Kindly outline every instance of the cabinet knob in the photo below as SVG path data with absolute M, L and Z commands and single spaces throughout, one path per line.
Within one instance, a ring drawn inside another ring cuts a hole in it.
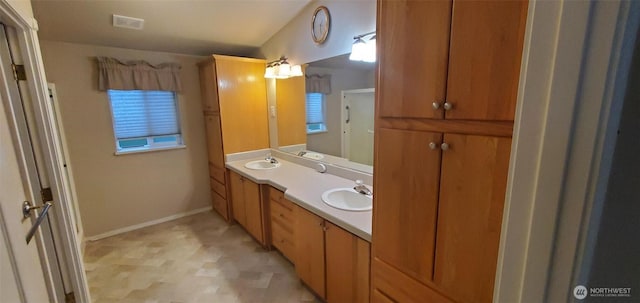
M 449 145 L 446 143 L 442 143 L 441 145 L 441 149 L 444 151 L 448 150 L 449 149 Z
M 452 109 L 453 107 L 453 105 L 451 103 L 447 102 L 445 102 L 443 107 L 445 107 L 443 108 L 447 111 Z
M 434 102 L 433 101 L 432 106 L 434 110 L 438 110 L 440 107 L 440 103 L 438 102 Z
M 437 149 L 437 144 L 433 142 L 430 142 L 429 145 L 428 145 L 431 150 L 433 150 Z

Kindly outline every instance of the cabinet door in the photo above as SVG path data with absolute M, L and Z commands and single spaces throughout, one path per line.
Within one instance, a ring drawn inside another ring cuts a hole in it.
M 294 207 L 295 225 L 295 242 L 296 250 L 294 262 L 297 274 L 301 280 L 315 292 L 319 297 L 325 298 L 325 266 L 324 223 L 323 219 L 298 206 Z
M 220 124 L 220 118 L 219 114 L 206 114 L 205 117 L 205 122 L 207 138 L 208 154 L 209 162 L 216 167 L 220 169 L 224 169 L 224 155 L 222 143 L 222 132 Z M 224 180 L 217 180 L 223 183 L 224 183 Z
M 450 134 L 446 134 L 443 139 L 449 146 L 449 150 L 443 151 L 436 249 L 434 282 L 442 288 L 444 292 L 458 302 L 491 302 L 492 298 L 506 186 L 511 142 L 510 138 Z
M 243 184 L 245 179 L 238 174 L 234 172 L 230 172 L 229 175 L 231 194 L 232 216 L 240 225 L 245 226 L 247 221 L 246 216 L 244 197 L 244 188 Z
M 454 0 L 451 28 L 451 37 L 447 89 L 447 101 L 454 107 L 446 112 L 446 119 L 491 120 L 505 120 L 512 121 L 514 117 L 520 70 L 522 48 L 528 3 L 526 0 L 494 1 Z
M 217 84 L 215 70 L 215 66 L 212 59 L 199 64 L 199 71 L 201 91 L 201 96 L 202 100 L 203 110 L 207 112 L 219 112 Z
M 264 80 L 265 64 L 264 60 L 246 59 L 223 56 L 215 56 L 217 79 L 220 84 L 218 88 L 225 154 L 234 153 L 265 148 L 269 148 L 268 120 L 265 78 Z
M 329 222 L 325 222 L 326 226 L 325 238 L 326 260 L 326 299 L 328 303 L 339 303 L 343 302 L 362 303 L 369 302 L 370 276 L 370 247 L 369 243 L 333 224 Z
M 404 0 L 397 1 L 378 1 L 378 21 L 377 36 L 379 51 L 379 62 L 378 95 L 380 100 L 378 109 L 380 117 L 442 118 L 443 110 L 432 108 L 432 102 L 442 102 L 445 97 L 449 40 L 449 33 L 451 14 L 451 0 L 420 1 Z
M 442 134 L 435 133 L 388 129 L 378 129 L 374 182 L 373 233 L 373 256 L 417 280 L 424 283 L 432 281 L 438 192 L 441 149 L 430 149 L 429 144 L 440 145 Z
M 256 240 L 264 245 L 262 211 L 261 203 L 260 186 L 250 180 L 244 179 L 243 185 L 246 222 L 244 226 L 247 230 Z

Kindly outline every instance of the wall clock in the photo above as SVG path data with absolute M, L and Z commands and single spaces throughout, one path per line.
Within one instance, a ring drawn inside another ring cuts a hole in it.
M 326 41 L 330 28 L 330 15 L 328 9 L 324 6 L 319 6 L 314 12 L 312 17 L 312 21 L 311 25 L 312 29 L 311 33 L 313 40 L 316 44 L 322 44 Z

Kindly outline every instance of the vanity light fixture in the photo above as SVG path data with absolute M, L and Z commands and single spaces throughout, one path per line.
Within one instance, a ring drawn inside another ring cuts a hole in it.
M 267 65 L 264 77 L 266 78 L 285 79 L 298 76 L 303 76 L 302 69 L 300 65 L 292 65 L 288 63 L 287 58 L 283 56 L 280 59 L 267 63 Z
M 376 31 L 371 32 L 355 36 L 354 37 L 354 42 L 352 46 L 352 51 L 349 59 L 353 61 L 376 62 Z M 371 36 L 372 38 L 366 39 L 367 36 Z

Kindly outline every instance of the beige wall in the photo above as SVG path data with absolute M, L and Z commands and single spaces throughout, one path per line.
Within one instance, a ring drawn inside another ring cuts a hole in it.
M 326 115 L 325 119 L 327 128 L 327 132 L 307 135 L 307 149 L 336 156 L 341 156 L 341 94 L 343 90 L 360 89 L 373 87 L 373 75 L 371 72 L 351 69 L 338 69 L 314 67 L 308 67 L 305 74 L 331 74 L 332 93 L 325 96 L 326 110 Z
M 295 64 L 307 63 L 340 55 L 351 52 L 351 46 L 353 42 L 353 36 L 376 30 L 376 0 L 345 1 L 339 0 L 317 0 L 311 2 L 292 20 L 262 46 L 260 52 L 257 56 L 261 56 L 269 60 L 274 60 L 283 55 L 288 57 L 290 63 Z M 331 20 L 331 28 L 326 42 L 321 45 L 316 45 L 311 38 L 310 29 L 312 14 L 318 6 L 326 6 L 330 12 Z
M 69 147 L 70 163 L 75 178 L 81 216 L 86 238 L 111 231 L 192 210 L 210 206 L 205 134 L 200 97 L 199 78 L 196 64 L 202 57 L 47 41 L 40 41 L 47 79 L 55 84 L 61 107 L 60 111 Z M 178 94 L 182 132 L 187 149 L 181 149 L 122 155 L 116 156 L 111 114 L 106 93 L 97 90 L 97 67 L 95 61 L 95 56 L 108 56 L 123 60 L 144 60 L 154 64 L 165 62 L 176 62 L 182 65 L 181 75 L 184 91 Z

